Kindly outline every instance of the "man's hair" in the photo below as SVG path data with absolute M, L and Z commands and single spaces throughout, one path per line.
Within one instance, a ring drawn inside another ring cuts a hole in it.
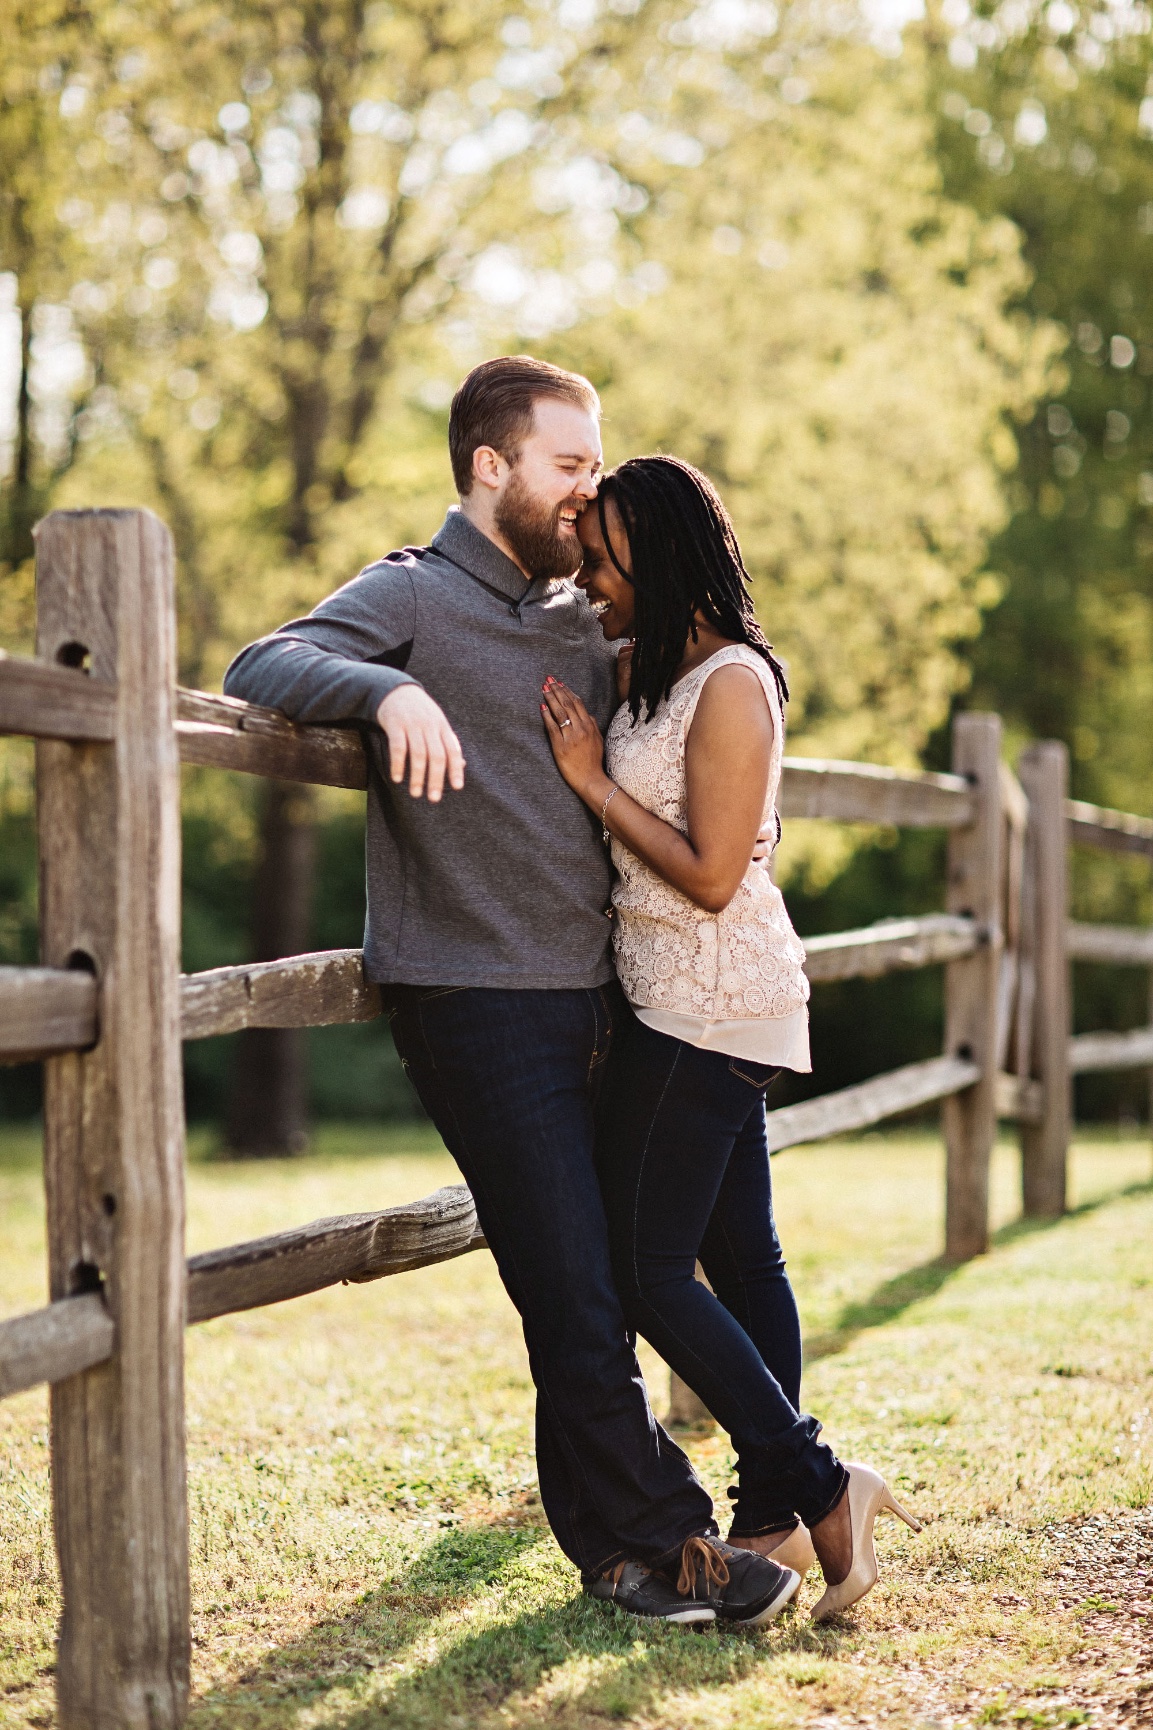
M 534 401 L 548 396 L 571 403 L 600 419 L 600 403 L 596 390 L 585 377 L 524 355 L 500 357 L 478 365 L 466 377 L 452 400 L 449 424 L 449 449 L 455 483 L 460 497 L 468 496 L 473 484 L 473 454 L 480 445 L 496 449 L 511 465 L 516 461 L 522 441 L 532 432 Z

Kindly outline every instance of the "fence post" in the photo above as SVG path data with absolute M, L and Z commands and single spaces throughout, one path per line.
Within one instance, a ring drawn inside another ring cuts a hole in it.
M 715 1423 L 704 1401 L 674 1372 L 670 1370 L 669 1406 L 666 1423 L 674 1427 L 698 1427 Z
M 973 785 L 976 809 L 972 825 L 949 831 L 946 910 L 974 918 L 987 938 L 975 952 L 946 966 L 945 1047 L 947 1055 L 968 1057 L 982 1068 L 981 1080 L 943 1103 L 943 1128 L 946 1145 L 946 1207 L 945 1252 L 949 1260 L 962 1261 L 987 1249 L 989 1164 L 996 1133 L 996 1034 L 999 969 L 1003 940 L 1001 904 L 1002 815 L 999 765 L 1001 733 L 999 716 L 967 712 L 956 716 L 953 728 L 953 768 Z
M 1042 1098 L 1040 1121 L 1021 1125 L 1023 1211 L 1026 1217 L 1054 1217 L 1064 1212 L 1066 1201 L 1066 1168 L 1070 1121 L 1070 1077 L 1068 1048 L 1070 1021 L 1066 934 L 1067 912 L 1067 825 L 1068 751 L 1061 741 L 1045 741 L 1030 746 L 1020 755 L 1019 774 L 1030 805 L 1026 867 L 1033 879 L 1035 986 L 1030 1073 L 1040 1081 Z
M 667 1421 L 671 1426 L 695 1427 L 712 1426 L 716 1422 L 704 1402 L 676 1372 L 670 1369 L 669 1402 Z M 699 1259 L 696 1264 L 695 1278 L 711 1290 Z
M 186 1715 L 189 1662 L 188 1572 L 183 1390 L 184 1271 L 183 1126 L 178 998 L 180 867 L 179 767 L 173 722 L 175 621 L 171 537 L 148 511 L 54 511 L 37 532 L 38 655 L 118 683 L 115 744 L 39 743 L 37 750 L 41 941 L 44 964 L 93 970 L 100 983 L 98 1043 L 89 1051 L 52 1057 L 45 1065 L 45 1157 L 51 1294 L 54 1300 L 80 1290 L 102 1290 L 117 1329 L 112 1361 L 52 1387 L 51 1450 L 55 1527 L 63 1596 L 57 1674 L 59 1721 L 64 1730 L 174 1730 Z

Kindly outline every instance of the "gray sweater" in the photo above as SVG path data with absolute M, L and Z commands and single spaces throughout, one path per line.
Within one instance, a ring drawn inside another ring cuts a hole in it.
M 360 723 L 369 737 L 366 969 L 378 982 L 522 988 L 579 988 L 600 985 L 613 975 L 608 952 L 610 867 L 596 819 L 562 780 L 553 759 L 539 709 L 543 679 L 553 672 L 579 694 L 604 728 L 616 706 L 613 655 L 581 592 L 571 583 L 531 582 L 493 543 L 454 508 L 429 548 L 405 548 L 371 565 L 314 610 L 240 652 L 225 676 L 226 694 L 280 709 L 298 722 Z M 387 780 L 387 743 L 373 720 L 382 697 L 409 680 L 420 683 L 440 705 L 460 738 L 467 765 L 465 788 L 432 805 Z

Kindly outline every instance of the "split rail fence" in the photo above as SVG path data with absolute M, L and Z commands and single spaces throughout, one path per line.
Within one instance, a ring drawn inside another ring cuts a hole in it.
M 368 1281 L 484 1247 L 468 1189 L 452 1186 L 405 1207 L 320 1221 L 185 1260 L 181 1042 L 255 1026 L 290 1027 L 364 1021 L 381 1013 L 379 989 L 365 978 L 360 951 L 339 951 L 180 976 L 180 763 L 206 765 L 282 779 L 365 790 L 372 770 L 358 730 L 294 725 L 275 712 L 175 685 L 173 555 L 168 529 L 147 511 L 54 512 L 37 531 L 37 657 L 0 657 L 0 731 L 35 738 L 42 966 L 0 969 L 0 1062 L 43 1061 L 50 1304 L 0 1324 L 0 1396 L 49 1382 L 54 1520 L 63 1596 L 56 1684 L 64 1730 L 170 1730 L 186 1716 L 190 1652 L 183 1376 L 185 1326 L 347 1281 Z M 999 1117 L 1020 1123 L 1025 1213 L 1054 1216 L 1064 1209 L 1071 1075 L 1079 1070 L 1153 1066 L 1153 1029 L 1069 1037 L 1069 958 L 1153 967 L 1153 931 L 1067 923 L 1066 861 L 1069 843 L 1153 854 L 1153 821 L 1068 801 L 1065 748 L 1041 742 L 1022 753 L 1018 779 L 1001 761 L 998 717 L 966 713 L 954 725 L 952 774 L 907 774 L 866 764 L 787 759 L 782 802 L 785 817 L 946 829 L 948 861 L 944 911 L 809 940 L 808 973 L 814 983 L 943 964 L 946 1008 L 943 1054 L 837 1092 L 769 1113 L 770 1147 L 777 1152 L 941 1101 L 946 1149 L 946 1255 L 959 1261 L 986 1248 L 989 1160 Z

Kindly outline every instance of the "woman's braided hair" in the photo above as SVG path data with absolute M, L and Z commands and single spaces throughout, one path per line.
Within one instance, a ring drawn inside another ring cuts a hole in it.
M 628 704 L 635 724 L 643 701 L 649 719 L 660 701 L 668 697 L 690 633 L 696 642 L 695 614 L 699 611 L 718 632 L 751 648 L 771 666 L 782 703 L 789 697 L 785 674 L 755 616 L 745 568 L 731 520 L 712 482 L 693 466 L 670 456 L 656 455 L 629 459 L 604 476 L 599 485 L 597 502 L 601 531 L 611 561 L 635 590 L 635 641 Z M 631 575 L 619 564 L 610 542 L 604 511 L 609 498 L 617 505 L 627 534 L 633 567 Z

